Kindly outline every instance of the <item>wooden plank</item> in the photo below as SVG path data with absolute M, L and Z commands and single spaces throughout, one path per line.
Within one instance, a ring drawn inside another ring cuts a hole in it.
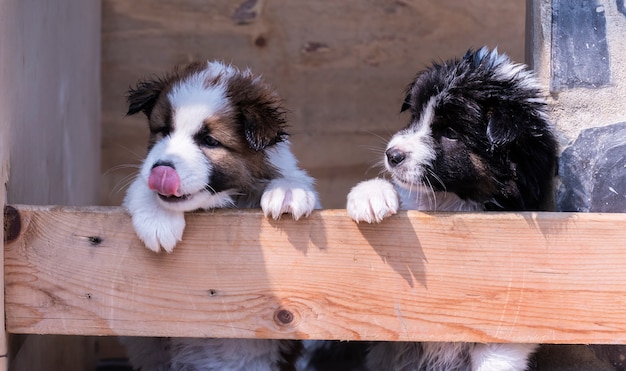
M 12 123 L 12 111 L 13 104 L 12 97 L 14 93 L 9 88 L 0 89 L 0 210 L 4 210 L 7 198 L 6 188 L 9 178 L 10 152 L 9 154 L 10 142 L 10 131 Z M 0 3 L 0 54 L 9 55 L 13 52 L 12 48 L 16 35 L 18 20 L 13 17 L 18 1 L 4 1 Z M 5 310 L 4 289 L 0 294 L 0 370 L 6 371 L 8 368 L 7 360 L 8 348 L 8 335 L 5 331 Z M 0 86 L 13 86 L 14 81 L 18 78 L 14 76 L 16 71 L 15 67 L 16 63 L 11 63 L 17 58 L 6 58 L 3 62 L 3 66 L 0 70 Z M 4 288 L 4 266 L 0 270 L 0 285 Z M 4 228 L 0 232 L 0 241 L 4 241 Z M 4 225 L 4 211 L 0 216 L 0 222 Z M 3 252 L 0 252 L 0 259 L 3 259 Z
M 526 213 L 471 213 L 443 214 L 404 212 L 377 225 L 354 224 L 342 210 L 317 211 L 305 221 L 267 220 L 257 211 L 226 210 L 217 212 L 189 214 L 184 240 L 172 254 L 155 254 L 142 247 L 134 234 L 127 215 L 119 208 L 79 208 L 18 206 L 22 226 L 20 235 L 5 246 L 7 326 L 9 332 L 54 334 L 242 337 L 365 340 L 492 341 L 580 343 L 626 343 L 626 269 L 624 214 Z

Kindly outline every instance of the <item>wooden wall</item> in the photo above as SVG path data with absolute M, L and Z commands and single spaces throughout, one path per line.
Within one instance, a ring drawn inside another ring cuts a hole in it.
M 98 2 L 80 3 L 64 0 L 26 2 L 17 0 L 2 2 L 8 10 L 0 15 L 3 25 L 8 32 L 1 34 L 5 44 L 1 47 L 6 76 L 2 84 L 6 94 L 3 100 L 7 108 L 6 114 L 11 128 L 9 135 L 11 166 L 8 193 L 9 202 L 13 203 L 86 205 L 96 202 L 99 169 L 93 165 L 99 162 L 100 122 L 99 39 L 100 9 Z
M 100 41 L 101 7 L 99 1 L 79 2 L 67 0 L 5 0 L 0 2 L 0 135 L 0 206 L 4 207 L 5 197 L 12 203 L 83 205 L 97 204 L 100 154 Z M 11 370 L 88 370 L 94 367 L 94 341 L 89 338 L 36 336 L 11 336 L 9 354 Z M 3 335 L 0 345 L 0 369 L 4 370 L 6 348 Z M 0 320 L 4 329 L 4 314 Z
M 525 1 L 453 0 L 432 1 L 426 0 L 374 0 L 345 2 L 323 1 L 296 2 L 287 0 L 262 1 L 190 0 L 155 2 L 148 0 L 103 0 L 103 124 L 101 202 L 107 205 L 120 205 L 129 177 L 136 172 L 135 166 L 145 153 L 146 125 L 142 117 L 126 117 L 124 94 L 139 78 L 168 70 L 173 66 L 196 60 L 219 59 L 262 73 L 286 101 L 295 152 L 303 165 L 317 180 L 324 208 L 344 208 L 347 191 L 358 181 L 376 176 L 379 170 L 376 166 L 389 134 L 403 126 L 408 118 L 399 114 L 404 89 L 416 72 L 433 60 L 462 55 L 469 47 L 496 46 L 517 61 L 524 61 Z

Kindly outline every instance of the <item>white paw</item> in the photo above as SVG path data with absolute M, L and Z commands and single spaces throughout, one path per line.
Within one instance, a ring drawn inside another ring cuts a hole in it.
M 162 247 L 166 252 L 171 252 L 179 240 L 181 240 L 185 225 L 184 213 L 166 210 L 159 205 L 154 192 L 150 191 L 145 183 L 138 177 L 131 185 L 124 200 L 124 205 L 131 216 L 133 226 L 137 235 L 144 243 L 148 249 L 158 253 Z
M 266 217 L 270 216 L 275 219 L 279 219 L 282 214 L 287 213 L 291 214 L 296 221 L 303 216 L 309 216 L 318 203 L 318 198 L 317 194 L 310 184 L 283 178 L 279 178 L 271 181 L 265 190 L 261 198 L 261 207 Z
M 385 180 L 379 178 L 361 182 L 353 187 L 347 197 L 347 204 L 346 208 L 350 217 L 357 222 L 363 221 L 369 223 L 379 223 L 386 217 L 396 214 L 399 208 L 399 197 L 397 192 L 392 184 Z
M 138 236 L 144 243 L 147 248 L 155 252 L 159 252 L 162 247 L 166 252 L 171 253 L 178 242 L 182 240 L 182 236 L 185 228 L 184 212 L 170 212 L 166 210 L 160 210 L 153 213 L 144 213 L 140 212 L 132 214 L 132 219 L 133 225 Z
M 519 344 L 509 343 L 505 344 L 495 343 L 487 344 L 476 344 L 470 353 L 472 367 L 472 371 L 523 371 L 527 370 L 528 361 L 533 352 L 537 349 L 537 344 Z

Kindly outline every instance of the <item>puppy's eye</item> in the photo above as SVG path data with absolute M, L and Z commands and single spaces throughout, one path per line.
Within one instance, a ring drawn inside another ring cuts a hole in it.
M 196 142 L 200 145 L 205 147 L 212 148 L 217 147 L 221 145 L 221 143 L 211 136 L 209 135 L 202 135 L 197 137 L 196 138 Z
M 151 131 L 153 135 L 160 135 L 161 137 L 165 137 L 169 135 L 170 133 L 170 129 L 168 126 L 164 126 L 151 130 Z
M 442 135 L 442 136 L 450 140 L 457 140 L 459 139 L 459 135 L 454 129 L 450 127 L 447 127 L 443 130 Z
M 157 136 L 165 137 L 169 135 L 170 135 L 170 127 L 166 125 L 162 125 L 164 126 L 155 127 L 151 127 L 150 130 L 150 134 Z

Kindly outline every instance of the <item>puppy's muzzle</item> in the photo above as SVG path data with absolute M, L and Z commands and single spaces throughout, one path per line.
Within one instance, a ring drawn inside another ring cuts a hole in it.
M 392 167 L 398 166 L 400 164 L 406 159 L 406 153 L 403 151 L 393 148 L 389 148 L 391 149 L 387 149 L 385 153 L 387 158 L 388 164 Z
M 148 186 L 150 190 L 155 191 L 162 200 L 169 202 L 183 201 L 187 199 L 187 195 L 182 194 L 180 190 L 180 178 L 172 163 L 166 162 L 157 162 L 152 167 L 148 181 Z

